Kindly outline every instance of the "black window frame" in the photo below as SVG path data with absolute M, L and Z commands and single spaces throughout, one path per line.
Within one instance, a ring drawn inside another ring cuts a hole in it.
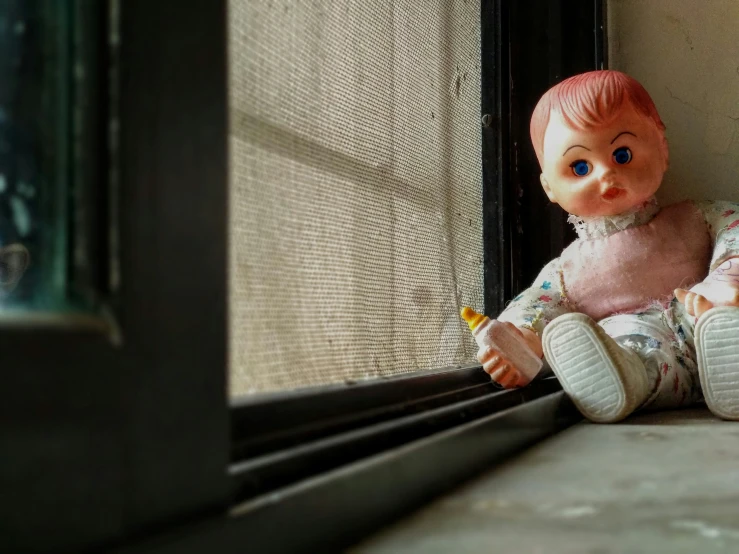
M 105 183 L 106 220 L 97 225 L 109 230 L 113 220 L 117 239 L 98 246 L 105 255 L 116 243 L 121 277 L 120 291 L 100 282 L 105 309 L 98 317 L 66 325 L 7 326 L 0 328 L 0 346 L 5 355 L 0 450 L 9 454 L 0 461 L 0 551 L 224 552 L 326 551 L 345 547 L 491 465 L 579 420 L 579 416 L 554 379 L 541 379 L 523 390 L 497 390 L 478 366 L 446 369 L 404 377 L 229 401 L 226 393 L 228 181 L 227 1 L 201 0 L 177 4 L 136 0 L 77 0 L 99 27 L 101 45 L 116 31 L 121 42 L 98 59 L 96 107 L 97 141 L 89 141 L 97 156 L 86 178 Z M 560 209 L 550 205 L 540 190 L 536 160 L 528 137 L 528 121 L 535 102 L 548 87 L 571 74 L 605 66 L 603 1 L 482 0 L 482 125 L 485 311 L 493 315 L 572 239 Z M 117 136 L 106 127 L 112 115 L 118 122 Z M 119 70 L 113 77 L 108 70 L 112 55 Z M 111 18 L 110 8 L 120 9 L 120 19 Z

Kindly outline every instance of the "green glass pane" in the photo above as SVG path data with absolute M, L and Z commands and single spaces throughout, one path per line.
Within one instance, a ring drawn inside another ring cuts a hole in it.
M 90 52 L 94 49 L 104 50 L 106 44 L 96 44 L 89 38 L 95 36 L 85 11 L 94 3 L 60 0 L 0 0 L 0 312 L 66 312 L 90 309 L 90 276 L 95 270 L 90 255 L 90 233 L 93 209 L 90 199 L 92 157 L 101 155 L 84 142 L 97 131 L 91 128 L 92 98 L 97 98 L 93 86 Z

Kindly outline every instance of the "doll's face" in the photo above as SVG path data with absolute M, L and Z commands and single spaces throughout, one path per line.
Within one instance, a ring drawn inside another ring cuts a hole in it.
M 578 216 L 603 216 L 620 214 L 636 207 L 650 198 L 660 186 L 668 161 L 667 144 L 663 134 L 650 119 L 643 116 L 627 105 L 620 115 L 611 123 L 595 129 L 577 130 L 568 126 L 557 111 L 552 111 L 544 138 L 542 184 L 547 195 L 552 202 L 560 204 L 565 211 Z

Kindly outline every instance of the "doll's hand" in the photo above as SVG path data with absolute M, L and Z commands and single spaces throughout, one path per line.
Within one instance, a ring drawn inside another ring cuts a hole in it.
M 681 289 L 675 289 L 675 297 L 685 305 L 689 314 L 698 317 L 715 306 L 739 306 L 739 258 L 733 258 L 726 261 L 720 266 L 701 283 L 697 284 L 688 291 Z
M 478 361 L 483 365 L 483 369 L 490 375 L 492 380 L 497 383 L 508 389 L 527 385 L 531 380 L 513 364 L 504 353 L 491 347 L 485 347 L 480 349 L 477 355 Z M 541 345 L 541 341 L 538 335 L 527 329 L 519 329 L 507 321 L 506 325 L 524 339 L 527 344 L 537 356 L 541 357 L 543 353 Z

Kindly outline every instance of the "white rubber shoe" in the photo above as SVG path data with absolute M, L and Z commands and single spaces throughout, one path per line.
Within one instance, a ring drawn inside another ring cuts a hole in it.
M 739 307 L 718 307 L 709 310 L 700 317 L 695 329 L 695 338 L 700 380 L 707 407 L 718 417 L 729 420 L 739 420 Z
M 600 423 L 615 422 L 628 416 L 645 401 L 649 393 L 647 375 L 644 365 L 635 353 L 620 346 L 593 320 L 584 314 L 574 313 L 558 317 L 545 328 L 542 339 L 546 359 L 566 392 L 583 415 L 591 421 Z

